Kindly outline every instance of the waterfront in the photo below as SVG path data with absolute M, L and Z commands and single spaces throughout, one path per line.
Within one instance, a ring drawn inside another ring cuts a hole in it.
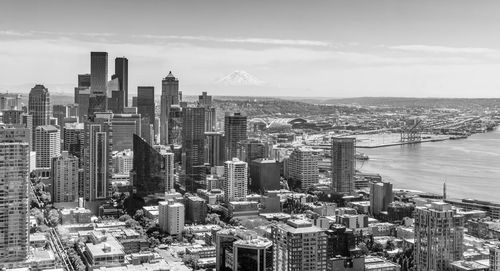
M 495 131 L 473 135 L 466 139 L 423 143 L 419 144 L 395 146 L 370 149 L 359 149 L 359 151 L 367 154 L 370 159 L 364 162 L 358 161 L 357 168 L 363 172 L 381 174 L 384 180 L 391 182 L 395 188 L 404 188 L 436 193 L 442 193 L 443 183 L 446 179 L 447 187 L 447 196 L 455 198 L 472 198 L 491 201 L 500 202 L 499 191 L 500 193 L 500 128 Z

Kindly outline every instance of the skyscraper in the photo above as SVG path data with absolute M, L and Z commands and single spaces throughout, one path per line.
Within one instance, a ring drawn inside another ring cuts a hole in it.
M 29 113 L 33 116 L 33 128 L 32 126 L 33 138 L 34 136 L 35 128 L 39 126 L 46 125 L 50 125 L 50 117 L 53 115 L 51 114 L 50 97 L 49 90 L 42 85 L 35 85 L 31 90 L 29 94 L 28 109 Z
M 225 152 L 224 143 L 224 138 L 222 132 L 205 132 L 205 163 L 207 163 L 213 167 L 218 166 L 222 166 L 224 163 L 224 150 Z
M 36 166 L 39 168 L 50 168 L 52 159 L 60 155 L 60 149 L 61 145 L 60 138 L 60 132 L 58 128 L 54 126 L 50 125 L 45 125 L 43 126 L 37 126 L 35 133 L 35 140 L 36 162 Z
M 103 112 L 107 111 L 108 107 L 107 95 L 108 61 L 108 56 L 107 52 L 91 52 L 91 65 L 90 92 L 89 101 L 88 116 L 93 116 L 97 112 Z
M 226 161 L 224 165 L 224 182 L 223 182 L 225 202 L 235 201 L 240 199 L 244 199 L 248 193 L 248 164 L 245 162 L 243 162 L 236 158 L 234 158 L 230 161 Z
M 201 107 L 205 108 L 205 132 L 209 132 L 217 130 L 216 129 L 216 111 L 214 107 L 212 107 L 212 96 L 208 95 L 207 96 L 207 92 L 202 92 L 202 95 L 199 95 L 198 106 Z
M 385 182 L 376 182 L 370 184 L 370 213 L 373 215 L 377 215 L 383 211 L 387 211 L 388 206 L 394 200 L 393 191 L 392 192 L 393 187 L 391 183 Z
M 332 190 L 338 193 L 343 193 L 348 194 L 354 192 L 355 159 L 355 150 L 356 152 L 355 143 L 356 138 L 332 138 Z
M 242 141 L 247 139 L 247 117 L 242 115 L 239 113 L 232 114 L 226 114 L 224 121 L 225 143 L 226 152 L 225 157 L 226 160 L 230 160 L 233 158 L 237 157 L 238 142 Z
M 152 86 L 138 86 L 137 90 L 138 94 L 137 99 L 137 103 L 138 113 L 142 115 L 140 116 L 143 118 L 148 118 L 148 120 L 150 124 L 154 124 L 155 116 L 155 112 L 154 91 L 154 87 Z
M 5 126 L 0 126 L 0 222 L 0 259 L 4 262 L 24 261 L 28 255 L 29 239 L 29 157 L 30 152 L 29 143 L 27 142 L 29 130 L 25 128 L 9 128 Z
M 112 160 L 111 155 L 113 142 L 112 139 L 112 125 L 111 123 L 112 113 L 104 113 L 100 114 L 97 114 L 93 120 L 85 123 L 84 157 L 85 187 L 84 194 L 87 201 L 94 202 L 107 199 L 110 194 L 110 181 L 112 174 Z
M 302 148 L 295 148 L 290 155 L 290 156 L 286 163 L 286 166 L 288 170 L 288 177 L 296 183 L 298 187 L 305 191 L 310 187 L 318 182 L 319 178 L 318 159 L 313 153 L 312 149 Z
M 78 87 L 86 88 L 90 88 L 91 84 L 91 74 L 78 74 Z
M 166 152 L 159 152 L 151 146 L 139 136 L 134 134 L 133 137 L 133 150 L 134 154 L 133 159 L 133 184 L 137 194 L 141 197 L 157 193 L 163 193 L 174 188 L 174 154 Z
M 63 150 L 68 152 L 72 155 L 82 160 L 83 158 L 82 153 L 84 138 L 84 123 L 66 123 L 63 129 Z M 82 164 L 81 160 L 80 162 Z
M 185 178 L 186 182 L 185 184 L 187 191 L 194 192 L 199 188 L 201 188 L 201 181 L 205 177 L 201 174 L 205 171 L 203 167 L 204 163 L 204 141 L 205 113 L 205 109 L 201 107 L 188 107 L 183 109 L 182 136 L 182 146 L 185 159 L 183 162 L 183 168 L 186 175 Z
M 161 129 L 160 135 L 161 137 L 160 143 L 164 145 L 173 144 L 178 134 L 176 134 L 176 130 L 179 123 L 175 120 L 180 117 L 180 110 L 173 110 L 173 105 L 178 107 L 179 103 L 179 83 L 178 79 L 174 77 L 171 71 L 162 81 L 161 109 L 160 119 L 161 125 L 160 129 Z
M 75 202 L 78 198 L 78 186 L 79 174 L 78 176 L 79 165 L 78 158 L 72 155 L 67 151 L 63 151 L 60 156 L 53 158 L 52 163 L 51 176 L 53 183 L 52 200 L 55 202 Z
M 464 217 L 456 214 L 451 205 L 443 202 L 433 202 L 430 206 L 422 207 L 416 207 L 414 214 L 415 222 L 414 230 L 415 238 L 414 260 L 417 271 L 438 270 L 448 270 L 450 262 L 461 260 L 463 256 Z
M 113 132 L 113 151 L 122 151 L 126 149 L 133 149 L 133 134 L 141 135 L 141 119 L 139 114 L 113 114 L 112 118 Z
M 282 223 L 271 225 L 271 234 L 273 243 L 274 263 L 274 270 L 279 271 L 288 271 L 292 270 L 303 271 L 325 271 L 327 263 L 327 236 L 324 229 L 312 225 L 312 222 L 296 219 L 289 219 L 286 224 Z
M 79 120 L 83 122 L 84 118 L 84 116 L 88 115 L 89 108 L 90 88 L 91 75 L 89 74 L 78 74 L 78 86 L 74 88 L 74 103 L 78 105 L 78 114 Z
M 120 95 L 118 97 L 119 100 L 118 113 L 122 113 L 124 107 L 128 107 L 128 59 L 124 57 L 117 57 L 119 58 L 115 58 L 115 75 L 118 80 L 119 84 L 119 91 Z

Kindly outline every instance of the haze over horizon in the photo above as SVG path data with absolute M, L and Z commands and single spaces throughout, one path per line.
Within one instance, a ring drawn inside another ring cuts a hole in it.
M 406 2 L 395 0 L 371 1 L 311 1 L 297 0 L 259 1 L 169 1 L 149 0 L 69 1 L 59 0 L 37 1 L 7 1 L 0 2 L 0 91 L 30 91 L 24 88 L 41 82 L 52 91 L 72 94 L 79 73 L 88 73 L 90 69 L 90 51 L 107 51 L 109 55 L 109 77 L 114 69 L 114 57 L 124 56 L 129 59 L 129 94 L 134 95 L 138 85 L 154 85 L 157 93 L 161 92 L 161 80 L 171 69 L 180 82 L 180 88 L 187 96 L 206 91 L 213 95 L 255 96 L 330 97 L 499 97 L 500 81 L 500 16 L 500 2 L 455 0 Z M 234 71 L 244 71 L 252 80 L 236 78 L 237 83 L 220 83 L 221 78 L 230 78 Z

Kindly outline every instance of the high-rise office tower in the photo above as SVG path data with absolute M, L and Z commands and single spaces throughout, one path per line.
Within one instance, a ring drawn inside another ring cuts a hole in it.
M 225 162 L 224 167 L 224 182 L 223 182 L 225 202 L 236 201 L 241 199 L 245 199 L 248 193 L 248 164 L 236 158 L 232 158 L 234 159 Z
M 84 193 L 86 201 L 94 202 L 107 199 L 110 194 L 110 181 L 112 174 L 112 162 L 111 155 L 113 142 L 112 137 L 112 126 L 111 122 L 112 118 L 112 113 L 101 113 L 96 115 L 94 119 L 85 123 L 84 152 L 84 174 L 85 172 L 84 182 L 85 186 Z
M 327 236 L 324 229 L 314 226 L 308 221 L 293 219 L 289 219 L 286 224 L 282 223 L 271 225 L 271 234 L 273 243 L 274 263 L 274 270 L 279 271 L 288 271 L 292 270 L 303 271 L 325 271 L 327 264 Z
M 80 159 L 80 166 L 82 163 L 82 153 L 84 138 L 84 123 L 66 123 L 63 129 L 63 150 L 68 151 L 71 155 L 75 156 Z
M 29 143 L 27 142 L 29 130 L 25 128 L 10 128 L 6 126 L 0 126 L 0 213 L 0 259 L 4 262 L 8 262 L 21 261 L 26 259 L 28 253 L 29 243 L 29 162 L 30 152 Z
M 164 145 L 173 144 L 177 136 L 176 131 L 178 124 L 180 124 L 175 121 L 180 117 L 180 109 L 174 110 L 173 107 L 178 107 L 179 103 L 179 83 L 178 79 L 173 76 L 171 71 L 162 81 L 161 109 L 160 119 L 161 125 L 160 130 L 161 128 L 160 136 L 161 138 L 160 143 Z
M 383 211 L 387 211 L 389 204 L 393 202 L 394 198 L 392 189 L 393 189 L 392 183 L 384 182 L 375 182 L 370 184 L 370 213 L 373 215 L 377 215 Z
M 45 125 L 43 126 L 37 126 L 35 133 L 35 140 L 36 162 L 36 166 L 39 168 L 50 168 L 52 159 L 60 155 L 60 149 L 61 145 L 60 138 L 60 132 L 58 128 L 54 126 L 50 125 Z
M 250 189 L 255 192 L 264 192 L 270 190 L 279 190 L 281 186 L 280 185 L 280 167 L 276 160 L 264 159 L 257 159 L 250 162 L 249 161 L 251 183 L 250 184 Z
M 288 177 L 296 183 L 301 189 L 305 191 L 310 187 L 318 182 L 319 178 L 318 159 L 313 153 L 312 149 L 302 148 L 295 148 L 290 155 L 290 156 L 286 163 L 286 166 L 288 170 Z
M 123 113 L 123 111 L 124 107 L 122 103 L 123 101 L 123 94 L 120 90 L 119 81 L 115 74 L 114 74 L 109 82 L 108 80 L 107 87 L 107 98 L 108 110 L 114 113 Z
M 5 124 L 22 124 L 22 116 L 24 112 L 22 110 L 14 109 L 10 109 L 8 110 L 4 110 L 2 111 L 3 115 L 2 118 L 2 122 Z
M 205 131 L 208 132 L 215 131 L 216 129 L 216 111 L 214 107 L 212 107 L 212 96 L 208 95 L 207 96 L 207 92 L 202 92 L 202 95 L 199 95 L 198 106 L 201 107 L 205 108 Z
M 78 87 L 86 88 L 90 88 L 91 84 L 91 74 L 78 74 Z M 76 104 L 76 101 L 75 102 Z
M 142 130 L 141 121 L 141 116 L 138 114 L 112 114 L 113 136 L 113 151 L 122 151 L 126 149 L 133 149 L 133 134 L 141 135 L 141 128 Z
M 185 158 L 183 162 L 183 167 L 185 174 L 185 186 L 187 191 L 194 192 L 199 188 L 201 188 L 201 182 L 204 178 L 203 173 L 205 170 L 203 166 L 204 164 L 204 140 L 205 134 L 204 135 L 205 120 L 205 109 L 201 107 L 188 107 L 183 109 L 182 136 L 182 143 L 183 153 Z
M 205 163 L 207 163 L 213 167 L 218 166 L 222 166 L 224 163 L 224 150 L 225 152 L 224 143 L 224 138 L 222 132 L 205 132 Z
M 137 99 L 137 103 L 138 113 L 142 115 L 140 116 L 143 118 L 148 118 L 148 120 L 150 124 L 154 124 L 155 116 L 155 112 L 154 91 L 154 87 L 152 86 L 139 86 L 137 89 L 138 94 Z
M 224 119 L 225 145 L 226 150 L 225 157 L 226 160 L 230 160 L 233 158 L 237 157 L 238 142 L 242 141 L 247 139 L 247 117 L 242 115 L 239 113 L 232 114 L 226 114 Z
M 414 214 L 415 222 L 414 227 L 415 239 L 414 260 L 417 271 L 432 270 L 448 270 L 448 266 L 451 262 L 463 259 L 463 245 L 464 223 L 464 217 L 456 214 L 451 205 L 443 202 L 433 202 L 429 207 L 416 207 Z
M 91 52 L 91 76 L 90 80 L 91 84 L 90 89 L 88 116 L 93 116 L 97 112 L 103 112 L 107 111 L 108 107 L 107 93 L 108 73 L 108 56 L 107 52 Z
M 53 115 L 51 114 L 50 97 L 49 90 L 42 85 L 35 85 L 31 90 L 29 94 L 28 108 L 29 114 L 33 115 L 33 128 L 32 126 L 33 137 L 34 139 L 34 132 L 36 127 L 50 124 L 50 117 Z
M 74 103 L 78 105 L 78 116 L 80 121 L 83 122 L 84 120 L 84 116 L 88 115 L 89 104 L 90 92 L 91 75 L 89 74 L 78 74 L 78 86 L 74 88 Z
M 355 153 L 356 149 L 355 144 L 355 138 L 332 138 L 332 190 L 338 193 L 346 193 L 344 194 L 352 193 L 354 190 L 355 160 Z
M 55 202 L 75 202 L 78 198 L 78 188 L 79 174 L 78 176 L 79 165 L 78 158 L 72 155 L 67 151 L 63 151 L 60 156 L 53 158 L 52 162 L 51 175 L 53 182 L 52 200 Z
M 212 107 L 212 96 L 208 95 L 207 96 L 207 92 L 202 92 L 202 95 L 199 95 L 199 97 L 198 102 L 201 107 Z
M 133 150 L 134 154 L 133 159 L 133 169 L 132 174 L 134 187 L 138 196 L 142 197 L 157 193 L 163 193 L 174 188 L 174 154 L 162 150 L 160 152 L 156 150 L 139 136 L 134 134 L 133 139 Z
M 161 229 L 171 235 L 176 235 L 181 234 L 184 228 L 185 216 L 185 206 L 181 203 L 175 202 L 172 200 L 167 201 L 163 201 L 159 202 L 159 225 Z
M 119 84 L 119 94 L 118 96 L 119 104 L 117 108 L 118 112 L 116 113 L 121 113 L 123 112 L 123 108 L 128 107 L 128 59 L 124 57 L 117 57 L 119 58 L 115 58 L 115 75 L 118 80 Z

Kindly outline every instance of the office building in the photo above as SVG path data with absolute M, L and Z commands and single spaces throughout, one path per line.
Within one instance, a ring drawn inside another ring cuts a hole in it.
M 108 56 L 107 52 L 91 52 L 91 56 L 90 91 L 89 101 L 88 116 L 93 116 L 97 112 L 106 112 L 108 108 L 108 96 L 107 92 L 108 86 Z
M 10 128 L 6 126 L 0 126 L 0 213 L 0 259 L 5 263 L 25 260 L 28 254 L 29 238 L 29 160 L 30 154 L 29 143 L 27 142 L 29 130 L 25 128 Z
M 348 194 L 354 192 L 355 159 L 355 153 L 356 149 L 355 144 L 356 138 L 332 138 L 332 190 L 338 193 Z
M 172 200 L 167 201 L 163 201 L 159 202 L 159 227 L 164 231 L 171 235 L 176 235 L 181 234 L 184 228 L 185 220 L 185 206 L 181 203 L 175 202 Z
M 32 115 L 32 121 L 33 127 L 32 125 L 33 139 L 34 137 L 34 133 L 36 127 L 50 124 L 50 117 L 53 115 L 51 114 L 50 97 L 49 90 L 42 85 L 35 85 L 31 90 L 29 94 L 28 109 L 28 113 Z
M 370 184 L 371 189 L 370 190 L 370 212 L 372 215 L 376 215 L 380 214 L 380 212 L 388 210 L 389 204 L 393 202 L 394 198 L 392 190 L 393 188 L 392 184 L 387 182 L 375 182 Z
M 312 149 L 302 148 L 295 148 L 290 155 L 289 159 L 286 161 L 286 165 L 288 172 L 288 178 L 292 180 L 296 184 L 294 185 L 305 191 L 310 187 L 318 182 L 319 178 L 318 159 L 313 153 Z
M 223 166 L 224 162 L 224 150 L 225 152 L 224 143 L 224 138 L 222 132 L 205 132 L 205 163 L 209 164 L 212 167 L 219 166 Z
M 172 72 L 169 73 L 162 81 L 161 109 L 160 120 L 160 128 L 161 130 L 160 135 L 161 139 L 160 142 L 162 145 L 173 144 L 179 135 L 175 132 L 179 127 L 178 119 L 180 118 L 180 109 L 174 110 L 173 107 L 179 107 L 179 83 L 178 79 L 173 76 Z
M 53 105 L 52 110 L 52 117 L 53 117 L 57 119 L 57 125 L 61 128 L 64 126 L 63 121 L 64 119 L 68 117 L 68 109 L 66 105 Z
M 111 96 L 109 107 L 110 110 L 115 113 L 124 113 L 124 108 L 128 106 L 128 59 L 124 57 L 115 58 L 115 73 L 112 79 L 116 79 L 117 85 L 115 89 L 114 87 L 112 92 L 108 92 Z
M 240 271 L 247 270 L 265 271 L 269 270 L 273 270 L 273 259 L 272 250 L 273 252 L 272 242 L 268 239 L 260 236 L 254 231 L 232 228 L 228 228 L 220 230 L 213 230 L 211 235 L 215 236 L 216 258 L 216 270 L 236 270 Z
M 224 179 L 223 183 L 225 202 L 235 201 L 243 199 L 247 196 L 248 192 L 248 164 L 234 157 L 231 161 L 226 161 L 224 164 Z
M 249 162 L 250 172 L 250 177 L 251 181 L 249 187 L 254 192 L 264 192 L 270 190 L 278 190 L 281 188 L 280 183 L 280 167 L 278 163 L 274 160 L 268 159 L 257 159 Z
M 232 114 L 226 114 L 224 119 L 225 145 L 226 150 L 225 155 L 225 160 L 230 160 L 233 158 L 238 157 L 238 144 L 239 142 L 247 139 L 247 117 L 242 115 L 239 113 Z
M 124 106 L 121 104 L 123 101 L 123 95 L 120 91 L 120 87 L 118 78 L 114 74 L 111 78 L 111 80 L 107 82 L 107 98 L 108 110 L 116 114 L 123 113 Z
M 79 176 L 78 172 L 79 168 L 79 163 L 78 158 L 72 155 L 67 151 L 63 151 L 59 157 L 53 158 L 52 162 L 51 177 L 53 181 L 53 185 L 52 198 L 53 202 L 74 202 L 78 200 L 78 192 Z
M 63 150 L 68 151 L 71 155 L 75 156 L 80 159 L 82 159 L 82 150 L 84 139 L 84 123 L 65 123 L 63 130 Z
M 133 146 L 133 170 L 132 174 L 133 178 L 133 184 L 137 194 L 141 197 L 157 193 L 169 191 L 174 188 L 174 154 L 163 150 L 157 151 L 143 139 L 137 135 L 133 135 Z
M 86 88 L 90 88 L 91 84 L 91 74 L 78 74 L 78 87 Z M 76 104 L 76 101 L 75 102 Z
M 22 115 L 25 113 L 21 110 L 15 109 L 7 109 L 2 111 L 2 122 L 5 124 L 22 124 Z
M 85 117 L 88 113 L 90 93 L 91 75 L 89 74 L 78 74 L 78 83 L 77 87 L 74 88 L 74 103 L 78 105 L 78 114 L 79 120 L 83 122 L 83 121 Z
M 141 123 L 141 116 L 138 114 L 113 114 L 112 118 L 113 134 L 113 151 L 122 151 L 126 149 L 133 149 L 133 134 L 141 135 L 142 124 Z
M 84 171 L 85 175 L 84 180 L 85 186 L 84 193 L 86 201 L 95 202 L 103 200 L 109 197 L 111 193 L 110 189 L 110 181 L 112 174 L 112 162 L 111 155 L 113 142 L 112 137 L 113 134 L 111 121 L 112 117 L 112 113 L 98 113 L 92 121 L 85 122 L 84 153 Z
M 453 210 L 450 204 L 442 202 L 434 202 L 429 206 L 415 208 L 414 217 L 414 229 L 415 237 L 414 260 L 417 271 L 430 270 L 448 270 L 449 266 L 451 262 L 463 259 L 463 249 L 464 218 Z
M 204 224 L 207 214 L 207 205 L 205 200 L 197 196 L 190 196 L 185 199 L 186 217 L 186 223 L 195 224 Z
M 243 161 L 250 162 L 256 159 L 264 158 L 268 158 L 270 151 L 269 149 L 270 147 L 267 142 L 263 142 L 259 140 L 250 139 L 248 140 L 240 141 L 238 144 L 238 158 Z
M 149 124 L 153 124 L 154 126 L 155 114 L 154 88 L 153 86 L 138 86 L 137 91 L 138 95 L 137 96 L 137 104 L 138 112 L 141 116 L 143 118 L 148 118 Z
M 205 122 L 205 109 L 200 107 L 187 107 L 183 109 L 182 124 L 182 138 L 183 164 L 183 168 L 185 175 L 185 186 L 187 191 L 194 192 L 199 188 L 202 188 L 201 181 L 205 178 L 204 174 L 205 170 L 204 163 L 205 158 L 204 153 L 205 148 L 204 143 L 205 136 L 204 132 Z
M 60 132 L 58 128 L 54 126 L 50 125 L 45 125 L 36 127 L 35 134 L 36 167 L 41 168 L 50 168 L 52 159 L 60 155 L 61 142 L 60 141 Z
M 327 262 L 327 236 L 324 229 L 314 226 L 310 222 L 296 219 L 289 219 L 286 224 L 282 223 L 271 225 L 271 234 L 273 243 L 274 265 L 274 270 L 279 271 L 290 270 L 313 271 L 322 271 L 326 270 Z

